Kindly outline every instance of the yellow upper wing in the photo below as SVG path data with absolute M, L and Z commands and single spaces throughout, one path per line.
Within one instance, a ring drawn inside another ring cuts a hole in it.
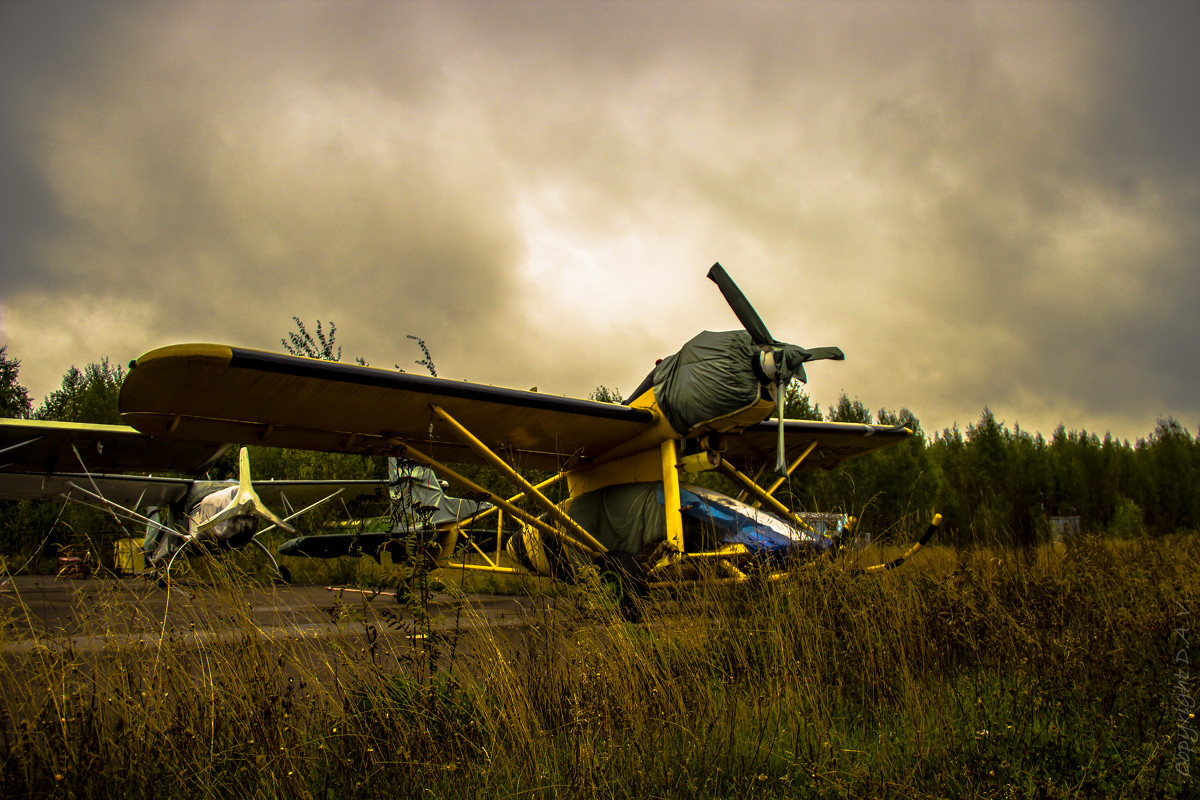
M 144 432 L 155 435 L 336 452 L 391 453 L 406 443 L 445 462 L 473 462 L 477 460 L 431 409 L 436 403 L 491 448 L 512 460 L 519 467 L 554 470 L 600 455 L 653 426 L 652 414 L 643 409 L 232 347 L 199 344 L 164 347 L 138 358 L 127 376 L 120 394 L 121 420 Z

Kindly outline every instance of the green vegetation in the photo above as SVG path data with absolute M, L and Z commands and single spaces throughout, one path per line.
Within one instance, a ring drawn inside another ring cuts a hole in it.
M 943 514 L 946 521 L 938 539 L 960 545 L 1029 546 L 1049 541 L 1048 516 L 1079 516 L 1083 530 L 1094 532 L 1118 531 L 1125 537 L 1140 531 L 1155 535 L 1200 528 L 1200 439 L 1174 419 L 1160 420 L 1150 435 L 1133 443 L 1060 426 L 1049 438 L 1003 424 L 985 407 L 978 421 L 962 432 L 956 426 L 930 438 L 912 411 L 882 409 L 875 415 L 845 395 L 823 415 L 800 390 L 791 391 L 784 411 L 791 418 L 907 425 L 915 435 L 902 444 L 847 462 L 834 471 L 797 474 L 779 492 L 800 509 L 851 513 L 861 518 L 861 526 L 886 542 L 912 539 L 935 511 Z
M 60 388 L 48 395 L 33 415 L 35 419 L 86 423 L 119 424 L 118 394 L 126 372 L 121 366 L 113 366 L 106 357 L 99 363 L 90 363 L 83 371 L 72 366 L 64 376 Z
M 27 389 L 19 383 L 20 360 L 7 356 L 7 345 L 2 345 L 0 349 L 0 417 L 15 418 L 25 418 L 29 416 L 32 410 L 32 402 Z
M 302 321 L 297 315 L 292 317 L 298 331 L 288 333 L 287 338 L 280 340 L 287 352 L 292 355 L 328 361 L 340 361 L 342 347 L 335 345 L 336 335 L 336 324 L 331 321 L 329 325 L 328 335 L 323 331 L 321 320 L 317 319 L 315 339 Z
M 447 619 L 430 639 L 403 638 L 395 656 L 353 603 L 329 609 L 344 633 L 326 642 L 261 637 L 247 616 L 234 639 L 197 651 L 182 630 L 151 630 L 148 642 L 111 635 L 100 651 L 86 651 L 61 636 L 18 654 L 19 611 L 0 639 L 0 795 L 7 797 L 569 797 L 773 798 L 778 797 L 1187 797 L 1195 787 L 1179 770 L 1177 659 L 1179 614 L 1200 610 L 1200 541 L 1191 535 L 1124 543 L 1082 538 L 1068 549 L 956 550 L 940 547 L 903 569 L 877 576 L 856 575 L 849 565 L 827 564 L 765 586 L 655 600 L 644 626 L 629 626 L 580 600 L 559 598 L 548 610 L 530 612 L 522 628 L 472 630 Z M 214 614 L 237 615 L 254 589 L 233 585 Z M 102 627 L 131 614 L 127 600 L 122 613 L 94 607 L 92 622 Z

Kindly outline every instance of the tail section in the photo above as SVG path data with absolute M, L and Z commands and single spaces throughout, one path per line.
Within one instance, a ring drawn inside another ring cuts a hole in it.
M 197 524 L 197 531 L 205 531 L 234 518 L 254 515 L 267 520 L 288 533 L 294 533 L 295 529 L 268 509 L 254 489 L 251 477 L 248 450 L 244 446 L 239 452 L 239 480 L 236 492 L 230 502 L 216 514 Z

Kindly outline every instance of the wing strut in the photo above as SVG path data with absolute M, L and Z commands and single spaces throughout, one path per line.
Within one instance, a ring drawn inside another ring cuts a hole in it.
M 485 495 L 496 505 L 528 525 L 547 535 L 579 548 L 593 558 L 607 552 L 607 547 L 596 550 L 584 543 L 573 539 L 552 526 L 534 516 L 443 464 L 410 446 L 405 446 L 404 457 L 420 462 L 439 474 L 463 487 L 469 491 Z
M 722 460 L 718 465 L 719 470 L 734 481 L 757 500 L 764 504 L 774 513 L 783 517 L 786 521 L 803 529 L 815 533 L 811 527 L 793 513 L 777 499 L 734 467 L 728 461 Z
M 667 543 L 678 553 L 684 553 L 683 528 L 678 467 L 678 452 L 676 439 L 667 439 L 662 442 L 661 447 L 664 499 L 664 509 L 666 524 Z
M 800 465 L 804 460 L 817 446 L 817 442 L 815 439 L 791 464 L 787 469 L 786 474 L 777 478 L 766 490 L 768 494 L 773 496 L 777 490 L 784 482 Z M 756 503 L 756 507 L 761 507 L 761 503 Z
M 606 548 L 587 532 L 583 527 L 526 480 L 504 460 L 494 453 L 447 412 L 435 403 L 431 408 L 436 414 L 449 424 L 459 439 L 481 458 L 494 467 L 512 483 L 519 488 L 554 519 L 588 547 L 600 553 L 606 552 Z

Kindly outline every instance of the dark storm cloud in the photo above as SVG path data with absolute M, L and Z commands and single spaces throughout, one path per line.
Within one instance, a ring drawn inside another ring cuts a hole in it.
M 830 403 L 843 388 L 873 408 L 909 406 L 932 428 L 974 419 L 987 403 L 1005 420 L 1048 431 L 1057 423 L 1139 435 L 1162 413 L 1200 422 L 1196 372 L 1183 367 L 1200 348 L 1197 324 L 1197 107 L 1186 88 L 1200 65 L 1185 32 L 1196 30 L 1194 6 L 1062 4 L 633 4 L 529 3 L 223 4 L 96 5 L 84 24 L 58 25 L 62 10 L 3 12 L 25 47 L 5 54 L 3 152 L 6 204 L 20 197 L 24 214 L 9 219 L 2 252 L 6 335 L 50 358 L 95 359 L 81 344 L 136 351 L 195 337 L 276 349 L 294 314 L 336 321 L 345 352 L 386 367 L 418 355 L 405 333 L 426 337 L 444 374 L 584 394 L 599 383 L 630 388 L 653 362 L 698 330 L 736 324 L 702 273 L 713 260 L 723 260 L 780 336 L 810 345 L 840 344 L 849 360 L 812 370 L 814 397 Z M 54 383 L 67 365 L 15 352 L 50 376 Z M 39 308 L 75 308 L 88 329 Z
M 7 294 L 24 283 L 38 280 L 30 248 L 32 236 L 46 233 L 55 220 L 51 193 L 28 147 L 29 139 L 37 133 L 29 123 L 28 109 L 39 100 L 29 81 L 54 72 L 69 72 L 78 62 L 81 45 L 98 12 L 94 6 L 75 7 L 67 5 L 36 8 L 34 4 L 6 3 L 0 6 L 0 179 L 2 210 L 0 214 L 0 292 Z
M 975 148 L 961 148 L 956 141 L 939 142 L 933 150 L 969 167 L 969 180 L 947 195 L 923 228 L 941 231 L 939 254 L 952 267 L 943 318 L 950 333 L 990 328 L 1000 346 L 989 360 L 997 380 L 985 384 L 991 405 L 1003 404 L 1010 419 L 1054 420 L 1145 431 L 1153 415 L 1179 413 L 1190 427 L 1199 420 L 1200 373 L 1190 367 L 1200 349 L 1200 334 L 1193 311 L 1200 300 L 1200 249 L 1192 221 L 1200 210 L 1195 156 L 1176 144 L 1199 135 L 1194 102 L 1189 102 L 1180 77 L 1200 69 L 1200 59 L 1177 32 L 1195 28 L 1195 5 L 1132 15 L 1127 7 L 1107 20 L 1093 47 L 1101 53 L 1080 66 L 1095 72 L 1095 84 L 1072 84 L 1039 95 L 1020 84 L 990 88 L 986 95 L 999 101 L 974 128 Z
M 48 253 L 25 276 L 43 287 L 60 286 L 97 297 L 152 297 L 156 312 L 175 326 L 177 336 L 219 333 L 272 347 L 296 314 L 340 319 L 403 341 L 403 329 L 389 330 L 399 319 L 416 329 L 444 327 L 447 305 L 470 318 L 479 333 L 504 338 L 494 319 L 509 290 L 505 279 L 516 251 L 501 186 L 459 166 L 468 142 L 438 135 L 440 109 L 421 104 L 432 87 L 412 78 L 429 70 L 402 61 L 421 58 L 420 37 L 398 35 L 381 59 L 366 66 L 346 55 L 346 43 L 329 38 L 328 22 L 355 28 L 324 13 L 277 23 L 279 7 L 229 17 L 224 6 L 153 6 L 110 19 L 102 52 L 66 83 L 54 72 L 45 87 L 32 80 L 20 104 L 39 121 L 39 131 L 26 142 L 56 203 L 51 230 L 37 238 Z

